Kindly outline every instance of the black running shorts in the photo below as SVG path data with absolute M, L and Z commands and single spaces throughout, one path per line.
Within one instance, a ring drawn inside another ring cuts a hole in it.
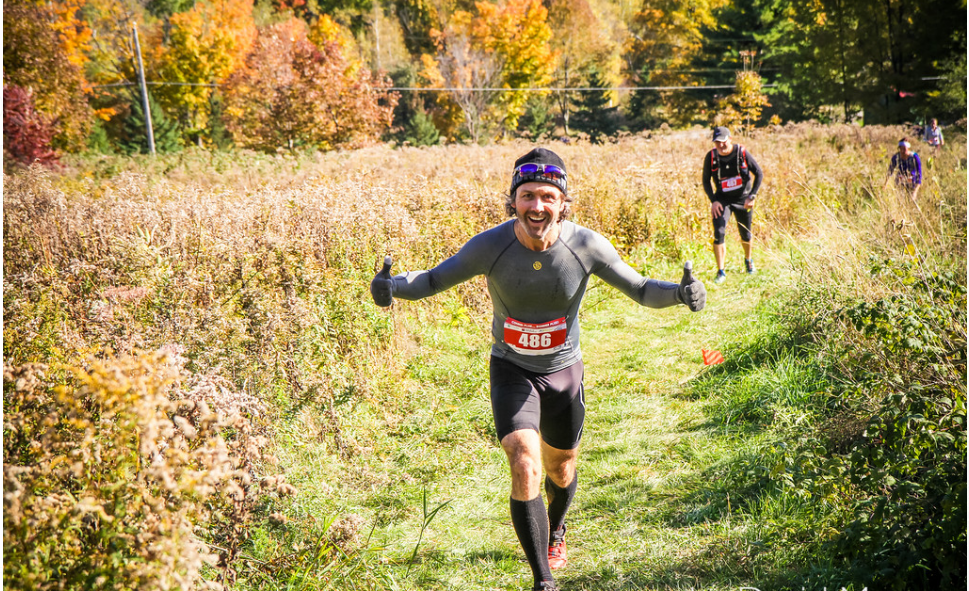
M 584 390 L 583 384 L 584 368 L 581 360 L 561 370 L 551 373 L 537 373 L 522 368 L 506 360 L 492 356 L 490 366 L 491 398 L 494 419 L 499 441 L 512 432 L 521 429 L 531 429 L 539 432 L 544 442 L 556 449 L 569 450 L 577 448 L 581 438 L 585 413 Z
M 741 241 L 744 242 L 750 242 L 752 238 L 751 229 L 753 211 L 745 209 L 743 200 L 736 202 L 717 200 L 724 206 L 721 215 L 713 218 L 714 238 L 714 244 L 724 244 L 727 225 L 732 212 L 736 214 L 737 226 Z

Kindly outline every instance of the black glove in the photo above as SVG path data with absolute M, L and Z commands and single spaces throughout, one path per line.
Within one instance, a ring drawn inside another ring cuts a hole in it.
M 698 312 L 704 308 L 706 299 L 706 292 L 704 284 L 695 278 L 692 273 L 692 261 L 687 261 L 684 265 L 684 273 L 678 288 L 678 296 L 681 302 L 688 306 L 692 312 Z
M 376 275 L 372 281 L 370 287 L 371 294 L 374 301 L 378 306 L 385 307 L 391 306 L 393 302 L 393 280 L 390 271 L 392 264 L 392 258 L 389 256 L 385 256 L 383 267 Z

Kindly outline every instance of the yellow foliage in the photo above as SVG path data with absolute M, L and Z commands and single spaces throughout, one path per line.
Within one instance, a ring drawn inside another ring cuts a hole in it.
M 328 43 L 335 43 L 340 47 L 340 52 L 347 60 L 347 75 L 354 76 L 364 65 L 360 55 L 359 47 L 351 32 L 328 15 L 324 14 L 314 22 L 308 31 L 307 38 L 315 45 L 321 48 Z
M 540 0 L 507 0 L 501 3 L 479 2 L 475 3 L 476 15 L 466 11 L 454 11 L 446 29 L 436 37 L 439 51 L 436 57 L 436 74 L 425 65 L 426 79 L 440 76 L 434 81 L 444 86 L 464 88 L 491 86 L 513 89 L 548 86 L 552 82 L 556 63 L 556 56 L 549 43 L 553 33 L 547 22 L 548 12 Z M 483 102 L 480 97 L 443 99 L 452 103 L 464 103 L 465 121 L 470 128 L 499 121 L 507 128 L 515 128 L 529 96 L 529 92 L 495 92 Z
M 194 531 L 219 513 L 236 527 L 241 526 L 254 499 L 240 484 L 253 480 L 252 463 L 260 458 L 264 440 L 252 437 L 250 423 L 204 387 L 181 370 L 185 360 L 174 346 L 163 351 L 92 362 L 86 367 L 53 368 L 39 364 L 4 367 L 4 568 L 9 589 L 85 588 L 91 577 L 109 571 L 116 588 L 195 589 L 202 583 L 202 568 L 217 561 Z M 50 374 L 67 369 L 75 377 L 58 386 Z M 262 405 L 253 399 L 243 403 L 257 411 Z M 230 535 L 221 544 L 238 544 Z M 236 434 L 230 439 L 225 434 L 229 428 Z
M 737 71 L 736 76 L 736 84 L 734 93 L 718 102 L 718 111 L 714 119 L 714 124 L 743 129 L 750 129 L 759 121 L 764 106 L 770 106 L 766 95 L 762 93 L 762 79 L 755 71 Z
M 155 51 L 152 60 L 164 81 L 198 84 L 210 84 L 223 81 L 242 64 L 256 37 L 256 30 L 252 12 L 253 0 L 200 0 L 188 11 L 173 15 L 170 20 L 169 44 Z M 208 107 L 213 88 L 206 86 L 159 86 L 152 90 L 162 105 L 172 112 L 187 115 L 190 131 L 204 129 L 208 122 Z

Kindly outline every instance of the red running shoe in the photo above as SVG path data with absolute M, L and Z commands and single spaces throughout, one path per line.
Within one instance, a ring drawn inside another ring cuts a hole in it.
M 557 570 L 566 567 L 567 563 L 567 548 L 565 540 L 566 527 L 564 525 L 553 533 L 551 541 L 548 550 L 548 562 L 551 570 Z

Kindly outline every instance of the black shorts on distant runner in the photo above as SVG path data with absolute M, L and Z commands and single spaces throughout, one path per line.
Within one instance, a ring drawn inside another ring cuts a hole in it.
M 581 360 L 562 370 L 546 374 L 533 372 L 522 368 L 506 360 L 492 356 L 490 365 L 491 399 L 494 419 L 499 441 L 512 432 L 521 429 L 531 429 L 539 432 L 544 442 L 556 449 L 569 450 L 577 448 L 581 439 L 585 413 L 583 377 L 584 367 Z
M 753 212 L 744 208 L 744 200 L 736 202 L 717 199 L 723 207 L 721 215 L 713 218 L 714 238 L 714 244 L 724 244 L 728 222 L 732 212 L 736 215 L 738 233 L 742 242 L 750 242 L 752 238 L 751 229 Z

